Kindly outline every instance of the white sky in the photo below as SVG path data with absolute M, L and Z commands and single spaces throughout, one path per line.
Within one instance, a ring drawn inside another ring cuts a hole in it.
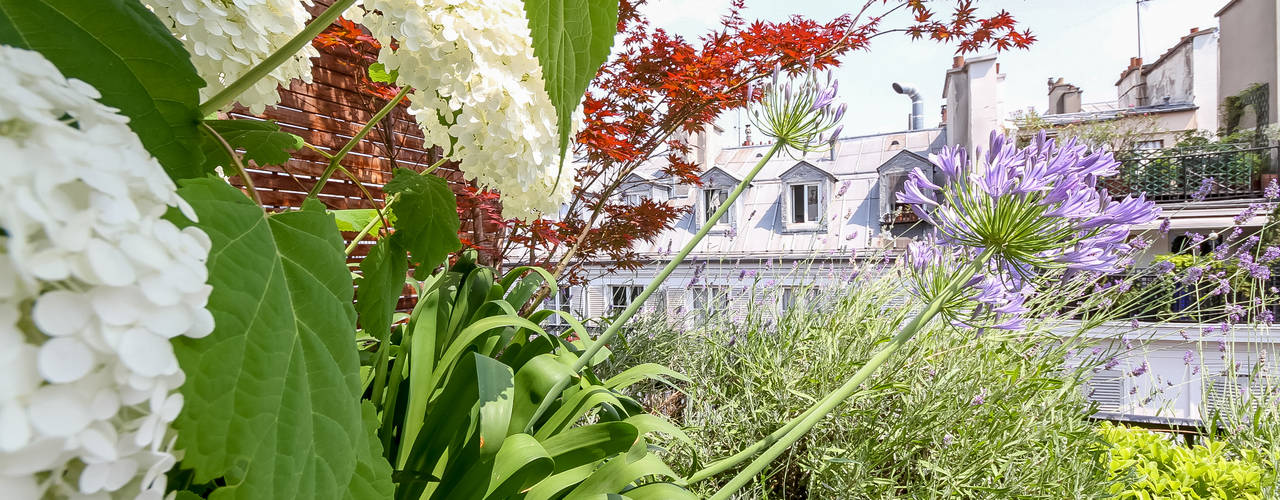
M 1007 75 L 1005 91 L 1006 109 L 1010 111 L 1031 106 L 1042 112 L 1047 106 L 1047 79 L 1061 77 L 1083 89 L 1083 103 L 1115 100 L 1114 84 L 1132 56 L 1137 56 L 1135 0 L 979 0 L 974 3 L 983 17 L 1004 8 L 1014 15 L 1021 28 L 1030 28 L 1038 40 L 1029 50 L 1006 51 L 1000 54 L 1001 71 Z M 926 127 L 938 124 L 944 73 L 950 66 L 955 47 L 928 41 L 913 41 L 904 35 L 893 33 L 873 39 L 869 50 L 846 55 L 836 73 L 840 81 L 840 96 L 849 106 L 842 135 L 848 136 L 905 130 L 910 109 L 909 98 L 893 93 L 892 82 L 914 83 L 921 91 L 926 101 Z M 1217 27 L 1214 15 L 1228 0 L 1151 0 L 1142 5 L 1142 56 L 1150 63 L 1193 27 Z M 652 0 L 646 10 L 653 24 L 691 39 L 718 25 L 719 17 L 728 10 L 729 0 Z M 744 19 L 782 20 L 794 13 L 825 22 L 862 3 L 855 0 L 747 0 Z M 736 134 L 737 117 L 733 113 L 719 121 L 731 138 Z M 911 21 L 905 15 L 887 17 L 882 27 L 903 27 Z M 937 12 L 954 2 L 945 0 L 930 3 Z

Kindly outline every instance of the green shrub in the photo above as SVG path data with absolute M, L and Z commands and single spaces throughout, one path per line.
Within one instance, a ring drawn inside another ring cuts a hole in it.
M 1104 423 L 1098 430 L 1110 446 L 1108 453 L 1108 470 L 1112 484 L 1109 490 L 1116 500 L 1162 498 L 1177 499 L 1262 499 L 1264 479 L 1267 468 L 1274 466 L 1265 462 L 1259 453 L 1251 451 L 1233 453 L 1226 442 L 1213 440 L 1191 447 L 1183 446 L 1166 436 L 1140 429 L 1109 425 Z

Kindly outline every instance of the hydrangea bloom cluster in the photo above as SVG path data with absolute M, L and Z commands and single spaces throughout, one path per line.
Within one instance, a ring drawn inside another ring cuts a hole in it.
M 145 0 L 147 4 L 182 42 L 199 74 L 208 85 L 200 91 L 202 100 L 206 100 L 224 89 L 266 58 L 300 32 L 311 18 L 305 6 L 312 4 L 311 0 Z M 308 83 L 312 81 L 312 58 L 320 55 L 309 43 L 296 54 L 239 96 L 236 100 L 256 114 L 264 111 L 265 107 L 279 103 L 278 86 L 289 86 L 291 80 L 300 79 Z
M 569 200 L 575 175 L 571 161 L 561 165 L 555 110 L 546 91 L 541 67 L 533 52 L 532 41 L 521 1 L 515 0 L 366 0 L 364 24 L 383 46 L 378 59 L 390 70 L 398 70 L 398 83 L 417 89 L 411 96 L 411 111 L 430 144 L 453 144 L 448 156 L 459 161 L 462 173 L 482 187 L 497 190 L 502 196 L 504 215 L 528 219 L 542 213 L 555 213 Z
M 1109 152 L 1091 152 L 1073 140 L 1060 145 L 1042 133 L 1022 150 L 995 132 L 985 153 L 980 148 L 972 160 L 964 149 L 954 146 L 931 158 L 942 179 L 934 180 L 918 168 L 910 174 L 898 199 L 910 204 L 919 217 L 934 226 L 936 243 L 928 240 L 918 241 L 907 257 L 919 275 L 938 276 L 956 268 L 958 264 L 985 255 L 988 263 L 967 285 L 975 290 L 969 299 L 977 302 L 983 314 L 1003 319 L 995 327 L 1014 328 L 1021 324 L 1017 315 L 1026 311 L 1022 304 L 1033 291 L 1035 278 L 1052 268 L 1108 274 L 1118 271 L 1132 246 L 1127 242 L 1130 226 L 1154 221 L 1160 210 L 1141 195 L 1116 201 L 1097 183 L 1101 178 L 1116 174 L 1118 163 Z M 916 287 L 927 296 L 941 291 L 937 284 Z
M 0 47 L 0 169 L 0 274 L 6 278 L 0 281 L 0 489 L 7 498 L 75 497 L 95 494 L 160 499 L 165 491 L 165 472 L 174 465 L 173 436 L 168 427 L 184 404 L 176 389 L 184 380 L 169 340 L 177 336 L 201 337 L 212 331 L 213 321 L 205 306 L 209 293 L 204 262 L 211 242 L 197 227 L 180 228 L 160 217 L 173 205 L 192 215 L 160 165 L 150 156 L 119 114 L 95 101 L 100 93 L 82 81 L 65 79 L 53 65 L 36 52 Z

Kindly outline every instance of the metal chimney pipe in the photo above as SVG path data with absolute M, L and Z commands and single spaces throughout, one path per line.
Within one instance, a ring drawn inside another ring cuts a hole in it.
M 893 83 L 892 88 L 896 93 L 907 95 L 912 100 L 912 109 L 910 117 L 910 126 L 909 130 L 918 130 L 924 128 L 924 103 L 922 97 L 914 86 L 906 84 L 897 83 Z

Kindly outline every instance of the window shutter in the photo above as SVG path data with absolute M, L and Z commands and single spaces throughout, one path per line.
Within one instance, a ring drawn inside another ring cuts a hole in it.
M 1096 373 L 1084 386 L 1088 400 L 1098 403 L 1099 410 L 1112 412 L 1119 411 L 1124 405 L 1124 387 L 1123 372 L 1118 370 L 1103 370 Z
M 586 287 L 586 310 L 588 317 L 600 317 L 606 315 L 606 306 L 604 288 L 596 286 Z
M 666 314 L 670 317 L 679 317 L 684 313 L 685 299 L 685 294 L 684 289 L 676 288 L 667 288 L 665 292 L 665 300 Z

